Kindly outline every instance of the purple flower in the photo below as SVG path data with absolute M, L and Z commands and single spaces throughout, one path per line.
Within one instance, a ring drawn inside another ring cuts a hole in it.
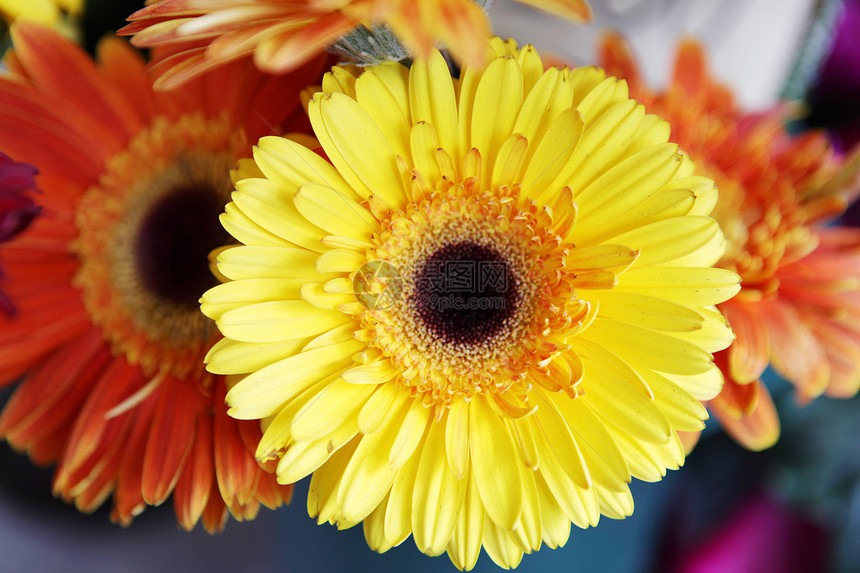
M 860 142 L 860 108 L 857 104 L 860 93 L 860 37 L 857 33 L 860 28 L 860 0 L 844 0 L 830 48 L 822 64 L 817 78 L 808 96 L 811 111 L 810 122 L 815 125 L 823 125 L 830 129 L 836 148 L 844 150 L 850 149 L 855 143 Z
M 34 202 L 28 192 L 35 188 L 34 177 L 38 172 L 34 166 L 14 161 L 5 154 L 0 153 L 0 242 L 8 240 L 23 231 L 38 214 L 40 209 Z M 10 316 L 14 315 L 15 309 L 8 297 L 0 289 L 0 311 Z M 2 279 L 2 268 L 0 268 L 0 279 Z

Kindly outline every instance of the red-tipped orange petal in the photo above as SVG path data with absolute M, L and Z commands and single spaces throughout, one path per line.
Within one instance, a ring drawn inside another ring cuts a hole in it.
M 213 421 L 211 415 L 198 416 L 196 432 L 193 449 L 174 491 L 174 505 L 178 522 L 183 529 L 190 531 L 200 519 L 208 504 L 210 495 L 220 496 L 216 489 L 213 493 L 211 485 L 215 481 L 214 468 Z

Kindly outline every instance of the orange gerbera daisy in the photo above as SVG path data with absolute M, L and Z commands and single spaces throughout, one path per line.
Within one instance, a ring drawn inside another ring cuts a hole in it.
M 108 37 L 100 43 L 98 65 L 71 42 L 38 25 L 20 22 L 13 26 L 14 55 L 7 59 L 13 76 L 0 79 L 0 148 L 39 167 L 42 215 L 24 232 L 0 247 L 6 277 L 2 286 L 19 310 L 13 319 L 0 315 L 0 384 L 25 377 L 0 415 L 0 435 L 41 465 L 58 460 L 53 491 L 83 511 L 93 511 L 113 492 L 113 520 L 125 525 L 148 504 L 161 504 L 172 492 L 179 525 L 190 530 L 200 519 L 209 532 L 222 528 L 229 512 L 239 519 L 253 519 L 261 504 L 276 508 L 292 494 L 258 466 L 253 455 L 261 434 L 257 423 L 235 421 L 225 414 L 225 378 L 205 373 L 201 359 L 217 335 L 213 324 L 196 308 L 199 295 L 216 282 L 207 268 L 207 252 L 228 240 L 217 219 L 233 189 L 228 172 L 238 158 L 250 153 L 249 142 L 300 115 L 299 90 L 320 72 L 321 62 L 307 66 L 291 77 L 266 77 L 247 61 L 235 63 L 188 85 L 181 93 L 153 93 L 141 58 L 123 41 Z
M 428 57 L 437 40 L 444 42 L 456 58 L 472 65 L 479 65 L 485 60 L 490 26 L 482 6 L 486 0 L 259 0 L 147 0 L 147 6 L 129 18 L 133 23 L 119 31 L 124 34 L 136 34 L 132 43 L 140 47 L 164 46 L 170 48 L 155 63 L 158 75 L 156 88 L 172 88 L 216 66 L 252 54 L 259 68 L 271 72 L 284 72 L 295 68 L 357 27 L 384 24 L 413 52 Z M 517 0 L 523 3 L 574 21 L 590 20 L 591 10 L 585 0 Z
M 743 278 L 741 293 L 719 306 L 738 336 L 730 348 L 714 355 L 727 381 L 720 395 L 709 404 L 726 431 L 745 447 L 756 450 L 771 446 L 779 436 L 779 422 L 770 395 L 759 379 L 770 363 L 781 376 L 795 385 L 802 402 L 824 394 L 836 397 L 853 397 L 860 383 L 860 229 L 828 226 L 824 222 L 841 213 L 860 188 L 860 148 L 847 158 L 836 156 L 823 132 L 809 132 L 792 138 L 783 127 L 794 110 L 785 103 L 761 114 L 740 112 L 729 89 L 710 78 L 702 46 L 688 39 L 679 48 L 671 85 L 662 93 L 655 93 L 645 86 L 627 46 L 617 35 L 608 35 L 601 46 L 601 61 L 608 71 L 627 79 L 632 95 L 672 124 L 672 139 L 682 145 L 702 173 L 716 180 L 721 198 L 713 214 L 725 232 L 729 248 L 718 265 L 735 271 Z

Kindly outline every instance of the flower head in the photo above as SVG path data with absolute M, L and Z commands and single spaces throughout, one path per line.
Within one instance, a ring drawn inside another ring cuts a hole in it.
M 148 0 L 147 6 L 130 17 L 131 23 L 119 32 L 134 35 L 133 44 L 142 47 L 163 46 L 165 50 L 154 63 L 159 77 L 155 86 L 167 88 L 174 87 L 209 69 L 252 53 L 260 69 L 277 73 L 293 69 L 353 30 L 364 25 L 386 25 L 415 53 L 426 56 L 438 41 L 444 42 L 457 58 L 471 64 L 481 63 L 486 53 L 486 40 L 490 32 L 488 19 L 481 6 L 484 2 L 469 0 L 316 0 L 297 2 L 287 0 L 235 1 L 211 0 Z M 524 3 L 575 21 L 590 19 L 591 12 L 586 0 L 518 0 Z
M 199 313 L 196 299 L 215 282 L 206 263 L 208 252 L 228 239 L 216 220 L 232 190 L 228 167 L 251 150 L 247 143 L 288 120 L 299 107 L 299 90 L 318 75 L 321 62 L 286 77 L 263 76 L 248 62 L 238 62 L 188 85 L 180 94 L 153 93 L 141 58 L 123 42 L 111 37 L 100 43 L 98 65 L 72 43 L 37 25 L 22 22 L 13 25 L 12 77 L 0 79 L 0 147 L 17 157 L 27 157 L 40 171 L 42 214 L 27 230 L 0 247 L 6 278 L 3 286 L 19 308 L 15 318 L 0 317 L 0 383 L 25 377 L 0 415 L 0 435 L 39 464 L 58 460 L 54 493 L 91 512 L 113 493 L 115 521 L 126 524 L 148 504 L 161 504 L 172 492 L 180 526 L 190 529 L 201 519 L 209 531 L 222 528 L 229 510 L 238 519 L 254 517 L 261 504 L 274 507 L 289 499 L 290 489 L 281 487 L 254 461 L 253 448 L 260 435 L 258 424 L 230 420 L 223 405 L 225 378 L 204 372 L 202 357 L 218 335 L 214 325 Z
M 34 178 L 38 171 L 32 166 L 27 164 L 16 162 L 4 154 L 0 152 L 0 242 L 7 241 L 24 230 L 38 214 L 40 209 L 36 205 L 28 192 L 32 191 L 35 187 Z M 0 291 L 0 312 L 10 316 L 15 313 L 15 308 L 12 302 Z M 4 276 L 0 267 L 0 287 Z
M 511 567 L 542 544 L 564 545 L 572 522 L 583 528 L 597 523 L 600 513 L 618 519 L 631 513 L 630 477 L 654 481 L 683 462 L 683 449 L 674 430 L 701 428 L 706 412 L 697 400 L 716 396 L 721 382 L 709 352 L 727 347 L 733 336 L 714 306 L 738 291 L 736 274 L 708 267 L 723 255 L 723 234 L 708 214 L 717 199 L 713 181 L 695 175 L 676 145 L 667 143 L 668 126 L 627 96 L 626 85 L 594 68 L 545 70 L 536 50 L 495 39 L 487 66 L 465 69 L 456 81 L 438 51 L 408 68 L 394 63 L 353 70 L 334 67 L 308 105 L 309 117 L 322 149 L 318 153 L 286 139 L 264 137 L 235 174 L 237 188 L 222 220 L 240 244 L 219 254 L 218 271 L 230 280 L 203 295 L 202 308 L 225 336 L 206 357 L 210 372 L 243 375 L 226 395 L 232 417 L 264 420 L 258 460 L 278 460 L 278 481 L 289 484 L 313 472 L 308 500 L 309 514 L 344 528 L 363 522 L 369 546 L 382 552 L 412 535 L 419 550 L 434 556 L 446 551 L 458 568 L 473 568 L 482 546 L 500 566 Z
M 673 138 L 689 153 L 698 173 L 714 178 L 720 190 L 720 200 L 714 212 L 726 235 L 729 246 L 717 266 L 733 270 L 743 278 L 740 295 L 719 306 L 738 336 L 732 347 L 716 357 L 726 379 L 724 390 L 710 405 L 723 425 L 735 439 L 750 449 L 768 448 L 779 436 L 779 425 L 771 398 L 759 378 L 769 364 L 794 385 L 803 401 L 823 394 L 842 397 L 854 395 L 860 386 L 860 273 L 860 230 L 823 225 L 824 220 L 839 214 L 859 189 L 860 148 L 850 158 L 836 156 L 823 133 L 809 132 L 792 138 L 783 127 L 792 110 L 786 103 L 760 114 L 742 113 L 735 104 L 730 91 L 709 77 L 702 47 L 691 40 L 680 45 L 671 85 L 662 94 L 651 91 L 642 83 L 629 50 L 618 36 L 608 36 L 603 44 L 602 63 L 612 72 L 628 80 L 632 94 L 672 124 Z

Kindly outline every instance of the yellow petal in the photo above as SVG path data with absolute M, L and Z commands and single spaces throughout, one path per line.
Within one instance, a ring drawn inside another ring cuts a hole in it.
M 511 464 L 519 463 L 513 442 L 507 428 L 493 411 L 484 396 L 478 395 L 470 402 L 470 445 L 473 471 L 484 507 L 491 521 L 506 529 L 514 529 L 522 511 L 523 495 L 520 473 L 512 471 Z
M 332 165 L 313 151 L 298 143 L 285 138 L 271 136 L 261 137 L 253 152 L 255 162 L 267 178 L 285 187 L 288 191 L 293 192 L 305 183 L 314 182 L 326 185 L 339 191 L 346 197 L 357 198 L 355 192 Z
M 471 124 L 471 147 L 477 148 L 487 163 L 484 168 L 487 179 L 483 184 L 488 184 L 494 161 L 502 144 L 510 135 L 522 105 L 523 97 L 523 83 L 522 72 L 516 60 L 509 58 L 495 60 L 488 66 L 478 83 L 473 106 Z M 504 93 L 504 98 L 498 95 Z
M 682 332 L 689 332 L 701 329 L 705 323 L 705 318 L 699 313 L 686 306 L 674 303 L 667 299 L 635 293 L 614 290 L 607 292 L 603 292 L 599 294 L 600 308 L 600 315 L 605 318 L 615 319 L 637 325 L 663 331 Z
M 308 113 L 315 132 L 332 163 L 362 198 L 366 199 L 371 195 L 379 196 L 390 208 L 404 208 L 406 198 L 405 190 L 401 188 L 396 156 L 381 130 L 356 102 L 344 94 L 333 93 L 319 95 L 309 103 Z
M 480 496 L 473 473 L 469 472 L 466 478 L 468 482 L 460 513 L 448 546 L 447 552 L 454 565 L 461 570 L 469 570 L 473 568 L 479 556 L 482 544 L 483 535 L 484 513 Z
M 217 322 L 220 331 L 225 337 L 246 342 L 276 342 L 297 339 L 319 334 L 353 320 L 340 312 L 323 310 L 313 306 L 302 300 L 287 300 L 256 303 L 238 307 L 223 314 Z
M 574 109 L 568 109 L 560 114 L 552 123 L 542 139 L 538 142 L 534 142 L 529 149 L 534 153 L 529 159 L 522 183 L 524 195 L 534 197 L 539 201 L 546 201 L 548 195 L 557 193 L 557 188 L 552 188 L 551 184 L 568 163 L 575 151 L 583 130 L 584 124 L 578 111 Z
M 533 426 L 540 430 L 546 443 L 552 448 L 554 458 L 565 473 L 577 487 L 586 489 L 590 487 L 591 477 L 582 455 L 565 420 L 552 400 L 544 396 L 542 392 L 536 391 L 535 393 L 539 399 L 539 406 L 533 417 Z
M 387 383 L 378 387 L 375 392 L 364 405 L 360 413 L 358 421 L 360 430 L 364 434 L 371 434 L 380 429 L 392 414 L 392 412 L 399 412 L 409 400 L 409 393 L 399 389 L 395 383 Z
M 715 220 L 705 217 L 681 217 L 647 224 L 606 240 L 609 242 L 623 244 L 641 251 L 637 264 L 640 267 L 669 263 L 692 253 L 696 253 L 716 239 L 722 240 L 722 234 L 719 225 Z M 695 266 L 708 266 L 707 260 L 702 260 Z
M 540 505 L 542 537 L 543 542 L 549 547 L 554 549 L 565 545 L 569 537 L 571 527 L 571 523 L 556 500 L 540 472 L 535 472 L 535 479 Z
M 400 426 L 389 456 L 389 465 L 395 469 L 401 467 L 413 454 L 426 430 L 431 411 L 428 407 L 424 406 L 420 397 L 416 397 L 412 400 Z
M 231 202 L 225 206 L 225 213 L 220 215 L 219 219 L 227 232 L 231 234 L 236 240 L 243 244 L 248 245 L 293 246 L 293 245 L 282 238 L 262 228 L 241 211 L 235 203 Z
M 310 183 L 301 186 L 294 196 L 294 203 L 299 212 L 309 221 L 318 227 L 334 235 L 343 235 L 371 245 L 371 236 L 379 230 L 379 223 L 368 210 L 349 198 L 344 196 L 332 188 L 320 184 Z
M 388 493 L 394 480 L 397 470 L 390 467 L 388 461 L 391 449 L 399 428 L 400 422 L 398 415 L 391 415 L 377 432 L 363 437 L 345 470 L 337 495 L 337 502 L 340 508 L 340 518 L 353 522 L 359 522 L 368 516 Z
M 317 257 L 315 268 L 318 273 L 333 273 L 352 272 L 359 269 L 367 260 L 364 255 L 351 250 L 339 249 L 332 249 Z
M 484 548 L 490 558 L 499 566 L 505 569 L 512 569 L 518 566 L 523 556 L 523 552 L 512 539 L 508 531 L 494 523 L 490 518 L 489 513 L 484 516 L 483 535 L 483 542 Z
M 448 411 L 445 438 L 445 450 L 448 463 L 455 476 L 459 478 L 464 478 L 468 469 L 470 432 L 469 413 L 470 409 L 468 403 L 464 400 L 455 400 Z
M 291 445 L 279 461 L 277 471 L 278 479 L 285 483 L 293 483 L 302 479 L 316 471 L 341 448 L 352 440 L 357 435 L 357 414 L 353 411 L 347 414 L 342 418 L 338 418 L 336 425 L 327 424 L 324 436 L 308 441 L 299 441 Z M 292 439 L 296 438 L 291 434 Z
M 699 307 L 724 302 L 736 294 L 740 289 L 740 278 L 732 271 L 716 268 L 651 267 L 652 268 L 634 268 L 622 274 L 616 287 L 617 291 L 627 291 L 666 299 L 681 304 Z
M 281 186 L 264 179 L 246 179 L 237 183 L 238 191 L 233 194 L 233 201 L 245 214 L 267 231 L 294 244 L 315 251 L 325 251 L 321 241 L 325 234 L 319 227 L 315 226 L 300 214 L 293 203 L 293 193 L 287 194 Z
M 332 422 L 347 419 L 355 412 L 357 426 L 357 413 L 375 390 L 374 386 L 349 384 L 341 379 L 337 379 L 314 397 L 300 410 L 296 414 L 290 429 L 294 441 L 313 441 L 325 436 L 331 429 Z
M 335 372 L 339 372 L 352 362 L 352 355 L 365 346 L 357 340 L 348 340 L 340 343 L 304 352 L 267 366 L 247 376 L 227 392 L 226 401 L 231 407 L 229 414 L 238 419 L 259 419 L 276 413 L 284 402 L 295 396 L 317 381 Z
M 273 363 L 291 356 L 300 350 L 305 341 L 301 339 L 268 343 L 249 343 L 223 338 L 212 347 L 205 357 L 207 371 L 217 374 L 241 374 L 253 372 Z
M 216 321 L 224 312 L 250 303 L 282 300 L 297 299 L 301 288 L 305 281 L 298 278 L 258 278 L 239 281 L 232 281 L 215 286 L 203 294 L 200 300 L 202 313 Z
M 419 550 L 429 555 L 438 555 L 443 552 L 453 532 L 466 494 L 467 480 L 455 476 L 450 469 L 445 456 L 441 455 L 445 445 L 445 435 L 446 421 L 431 423 L 419 465 L 412 502 L 413 506 L 412 521 L 414 540 Z
M 387 358 L 376 362 L 353 367 L 344 371 L 342 375 L 343 379 L 348 382 L 354 384 L 379 384 L 387 382 L 395 377 L 400 372 Z
M 356 100 L 380 129 L 396 154 L 405 157 L 410 157 L 409 134 L 409 125 L 408 117 L 397 98 L 401 94 L 395 95 L 386 83 L 377 73 L 378 68 L 366 69 L 355 82 Z
M 413 454 L 397 472 L 389 494 L 389 504 L 386 509 L 385 524 L 385 540 L 393 546 L 397 545 L 407 538 L 412 532 L 413 494 L 421 453 L 424 449 L 423 442 L 426 438 L 426 434 L 422 434 L 421 439 Z
M 624 455 L 605 427 L 604 423 L 596 416 L 588 406 L 585 400 L 577 399 L 568 399 L 562 396 L 553 397 L 557 406 L 567 422 L 579 446 L 594 481 L 614 491 L 630 482 L 630 473 Z
M 584 359 L 586 375 L 581 385 L 585 394 L 577 399 L 585 400 L 590 407 L 601 417 L 643 441 L 658 444 L 667 442 L 673 433 L 672 428 L 665 417 L 649 398 L 643 395 L 633 383 L 598 362 Z
M 217 265 L 220 272 L 232 280 L 264 278 L 303 278 L 307 280 L 324 281 L 334 277 L 315 270 L 317 253 L 303 249 L 298 248 L 267 246 L 238 246 L 224 251 L 219 255 Z
M 675 429 L 689 432 L 698 431 L 704 428 L 704 420 L 708 419 L 707 412 L 702 404 L 686 391 L 679 386 L 658 373 L 650 371 L 643 371 L 642 374 L 654 394 L 654 403 L 664 414 Z
M 453 156 L 458 157 L 462 151 L 458 144 L 458 135 L 457 104 L 450 72 L 447 63 L 439 52 L 434 50 L 428 60 L 416 59 L 410 70 L 409 79 L 409 97 L 413 123 L 426 122 L 433 126 L 440 146 Z
M 526 137 L 530 144 L 537 144 L 542 140 L 550 126 L 563 111 L 570 109 L 573 95 L 573 87 L 569 80 L 570 70 L 566 68 L 561 69 L 553 67 L 542 74 L 525 99 L 513 129 L 513 133 L 519 133 Z

